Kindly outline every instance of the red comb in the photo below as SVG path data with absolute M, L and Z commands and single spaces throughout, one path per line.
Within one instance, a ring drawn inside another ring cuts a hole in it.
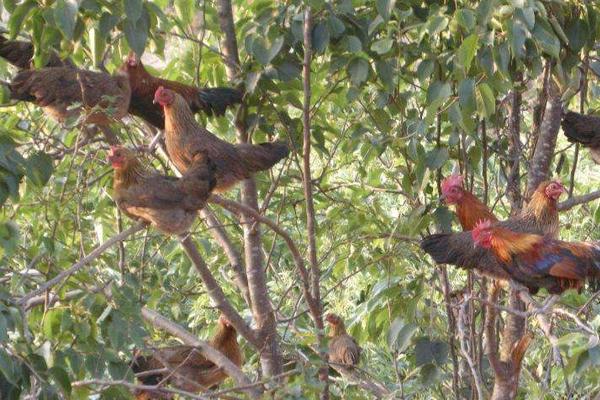
M 452 174 L 444 179 L 441 184 L 442 193 L 444 193 L 448 191 L 451 187 L 457 186 L 462 188 L 463 186 L 463 179 L 462 175 L 458 174 Z

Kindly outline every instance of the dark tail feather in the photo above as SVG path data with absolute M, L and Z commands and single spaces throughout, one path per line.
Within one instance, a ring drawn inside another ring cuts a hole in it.
M 600 117 L 589 116 L 569 111 L 564 116 L 561 125 L 566 136 L 572 142 L 578 142 L 585 146 L 596 146 L 600 145 Z
M 288 146 L 282 142 L 269 142 L 256 145 L 248 145 L 250 144 L 240 145 L 238 148 L 247 166 L 251 173 L 267 170 L 284 158 L 288 156 L 289 152 Z
M 9 87 L 11 94 L 11 98 L 14 99 L 24 101 L 34 101 L 37 99 L 29 91 L 31 80 L 35 71 L 31 70 L 22 70 L 15 75 L 9 85 Z
M 30 68 L 34 53 L 34 48 L 32 42 L 11 40 L 0 34 L 0 57 L 4 58 L 9 63 L 23 70 Z M 74 67 L 74 64 L 69 60 L 62 60 L 56 51 L 50 49 L 50 53 L 44 67 L 61 67 L 65 66 Z
M 155 369 L 150 364 L 150 357 L 138 355 L 131 361 L 130 366 L 131 370 L 135 373 L 140 373 L 145 371 L 149 371 Z M 160 373 L 155 373 L 157 374 L 148 375 L 137 378 L 142 384 L 147 385 L 155 385 L 159 383 L 163 379 L 163 375 Z
M 200 90 L 199 95 L 201 105 L 202 103 L 202 108 L 205 113 L 210 116 L 213 114 L 219 116 L 224 114 L 227 107 L 242 102 L 243 94 L 241 91 L 230 88 L 206 88 Z
M 9 63 L 21 69 L 26 69 L 30 67 L 30 64 L 34 51 L 32 43 L 13 40 L 8 40 L 5 36 L 0 34 L 0 57 L 4 58 Z
M 443 264 L 456 264 L 458 260 L 457 253 L 450 251 L 450 238 L 451 234 L 440 233 L 427 236 L 421 241 L 420 245 L 423 250 L 433 258 L 436 263 Z

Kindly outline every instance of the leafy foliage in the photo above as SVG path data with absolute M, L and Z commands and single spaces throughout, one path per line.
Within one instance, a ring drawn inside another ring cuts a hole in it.
M 525 167 L 535 144 L 545 72 L 558 84 L 565 103 L 575 109 L 583 70 L 589 85 L 583 109 L 598 109 L 600 64 L 596 43 L 600 37 L 600 8 L 596 2 L 490 1 L 337 0 L 330 2 L 309 1 L 314 16 L 312 78 L 312 160 L 318 243 L 325 308 L 340 314 L 365 350 L 362 364 L 375 378 L 406 398 L 447 398 L 452 381 L 452 338 L 438 268 L 404 237 L 451 225 L 451 213 L 437 202 L 438 178 L 454 169 L 462 171 L 478 197 L 486 193 L 499 218 L 511 213 L 505 195 L 508 172 L 508 99 L 513 90 L 523 93 L 520 160 Z M 55 289 L 58 301 L 42 300 L 23 314 L 14 301 L 67 268 L 120 229 L 110 191 L 110 170 L 104 161 L 106 145 L 76 128 L 58 126 L 32 106 L 7 104 L 0 116 L 0 321 L 0 399 L 18 399 L 31 392 L 39 398 L 85 399 L 99 391 L 107 399 L 130 398 L 126 388 L 73 384 L 90 379 L 133 380 L 127 367 L 134 348 L 174 341 L 163 332 L 148 327 L 139 316 L 143 304 L 207 337 L 217 314 L 200 280 L 176 241 L 149 229 L 126 240 L 122 254 L 116 246 Z M 147 56 L 149 69 L 169 79 L 215 86 L 228 84 L 219 48 L 222 35 L 214 2 L 122 0 L 3 1 L 4 23 L 11 37 L 24 36 L 34 41 L 34 65 L 42 66 L 53 48 L 83 67 L 116 69 L 130 49 Z M 247 126 L 255 142 L 278 138 L 290 141 L 295 150 L 289 162 L 257 177 L 260 203 L 303 250 L 306 246 L 304 196 L 301 178 L 303 25 L 304 1 L 234 1 L 236 26 L 241 62 L 236 83 L 247 91 Z M 568 365 L 548 367 L 549 342 L 538 335 L 526 357 L 521 391 L 540 398 L 564 398 L 568 382 L 573 397 L 599 391 L 599 347 L 568 322 L 557 321 L 557 335 Z M 310 318 L 302 312 L 302 295 L 291 255 L 281 238 L 264 228 L 263 244 L 268 261 L 269 290 L 280 320 L 279 331 L 286 360 L 318 359 L 309 347 L 316 343 Z M 251 313 L 233 282 L 228 259 L 200 221 L 193 233 L 206 260 L 234 307 L 249 319 Z M 579 207 L 561 216 L 563 239 L 598 239 L 599 205 Z M 309 398 L 321 389 L 314 366 L 298 362 L 298 371 L 279 392 L 282 398 Z M 596 189 L 600 173 L 582 150 L 573 183 L 575 195 Z M 123 142 L 135 147 L 149 142 L 145 127 L 133 118 L 116 127 Z M 575 160 L 573 151 L 561 137 L 553 172 L 567 182 Z M 233 112 L 221 118 L 198 117 L 218 136 L 235 142 Z M 241 226 L 233 214 L 214 209 L 238 249 L 242 248 Z M 336 398 L 366 398 L 361 388 L 336 380 L 332 392 Z M 583 306 L 590 294 L 569 293 L 560 302 L 573 310 Z M 245 372 L 255 375 L 260 358 L 246 346 Z M 449 270 L 451 287 L 458 290 L 467 284 L 464 271 Z M 599 328 L 595 301 L 584 310 L 592 326 Z M 469 371 L 462 371 L 461 392 L 471 394 Z M 15 70 L 0 60 L 0 74 L 7 80 Z M 164 160 L 155 155 L 145 161 L 167 171 Z M 484 361 L 484 380 L 490 385 L 492 376 Z M 552 376 L 550 384 L 539 385 L 544 376 Z M 480 327 L 482 315 L 474 314 L 475 324 Z

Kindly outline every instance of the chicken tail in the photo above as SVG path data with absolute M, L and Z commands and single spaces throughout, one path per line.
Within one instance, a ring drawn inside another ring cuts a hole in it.
M 136 355 L 130 363 L 130 367 L 133 372 L 137 374 L 142 372 L 149 371 L 156 369 L 152 364 L 152 359 L 150 356 Z M 143 384 L 146 385 L 156 385 L 162 380 L 163 376 L 160 372 L 155 374 L 147 375 L 136 378 Z
M 242 102 L 243 94 L 241 91 L 230 88 L 209 88 L 201 89 L 198 94 L 200 103 L 204 112 L 209 116 L 214 115 L 218 116 L 223 115 L 228 107 Z
M 426 236 L 421 242 L 420 245 L 423 250 L 433 258 L 436 263 L 445 264 L 456 264 L 458 260 L 456 252 L 451 251 L 451 245 L 450 240 L 451 234 L 443 233 Z
M 585 146 L 592 145 L 600 143 L 600 118 L 581 114 L 569 111 L 564 116 L 561 125 L 565 134 L 570 141 L 580 143 Z
M 239 145 L 238 149 L 245 162 L 249 172 L 253 173 L 270 169 L 274 165 L 289 155 L 289 149 L 286 143 L 280 142 L 268 142 L 255 145 L 245 144 Z
M 4 58 L 9 63 L 21 69 L 26 69 L 30 67 L 30 63 L 34 53 L 33 46 L 31 43 L 6 39 L 8 38 L 0 34 L 0 57 Z
M 35 101 L 36 97 L 31 94 L 30 90 L 33 78 L 36 71 L 32 70 L 22 70 L 16 74 L 10 83 L 9 87 L 11 94 L 11 98 L 16 100 L 27 101 Z

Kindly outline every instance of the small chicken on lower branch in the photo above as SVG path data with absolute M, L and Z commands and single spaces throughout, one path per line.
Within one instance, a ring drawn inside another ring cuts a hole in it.
M 564 132 L 570 142 L 579 143 L 583 146 L 589 149 L 591 155 L 596 164 L 600 164 L 600 116 L 585 115 L 569 111 L 563 117 L 561 124 Z
M 344 322 L 338 315 L 329 313 L 326 317 L 326 320 L 329 324 L 331 328 L 329 346 L 329 361 L 339 367 L 351 369 L 359 363 L 361 352 L 362 350 L 354 338 L 347 333 Z
M 151 224 L 164 233 L 169 234 L 183 234 L 187 232 L 194 221 L 198 211 L 204 207 L 216 184 L 214 163 L 203 153 L 198 153 L 189 169 L 180 178 L 158 174 L 157 172 L 146 169 L 129 149 L 119 146 L 112 146 L 108 158 L 115 171 L 113 187 L 113 195 L 115 201 L 121 210 L 134 219 L 140 219 Z
M 163 382 L 181 390 L 194 393 L 206 391 L 218 385 L 227 378 L 227 374 L 215 364 L 203 357 L 198 349 L 192 346 L 180 345 L 176 346 L 153 349 L 152 353 L 147 355 L 137 355 L 131 363 L 132 372 L 141 375 L 137 378 L 143 385 L 157 385 Z M 209 344 L 228 358 L 231 362 L 240 367 L 244 360 L 237 339 L 237 333 L 225 316 L 221 315 L 218 321 L 216 331 Z M 169 398 L 167 393 L 158 390 L 154 391 L 137 391 L 136 400 L 163 399 Z M 143 374 L 150 371 L 158 371 L 155 373 Z

